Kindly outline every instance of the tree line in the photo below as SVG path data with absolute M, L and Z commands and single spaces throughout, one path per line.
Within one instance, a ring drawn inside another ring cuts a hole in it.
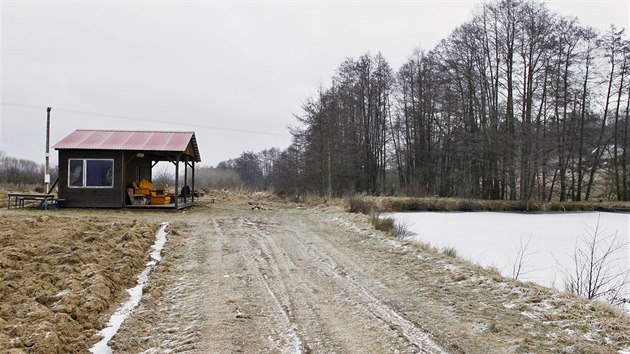
M 44 165 L 30 160 L 12 157 L 1 151 L 0 152 L 0 185 L 13 185 L 18 187 L 43 184 Z M 56 176 L 56 169 L 53 169 L 50 173 Z
M 396 72 L 382 55 L 367 54 L 343 61 L 332 78 L 329 87 L 322 88 L 305 102 L 296 127 L 292 128 L 293 142 L 284 152 L 273 148 L 260 153 L 247 152 L 221 166 L 236 170 L 244 183 L 257 187 L 270 187 L 279 192 L 292 193 L 312 192 L 339 195 L 350 191 L 383 194 L 521 200 L 579 200 L 600 199 L 630 200 L 629 142 L 630 80 L 626 77 L 630 63 L 630 44 L 623 31 L 612 26 L 602 33 L 579 23 L 578 19 L 559 16 L 537 1 L 504 0 L 479 5 L 470 20 L 458 27 L 432 50 L 416 49 Z

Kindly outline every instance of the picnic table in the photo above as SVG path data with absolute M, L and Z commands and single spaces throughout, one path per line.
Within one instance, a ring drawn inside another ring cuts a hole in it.
M 42 206 L 43 204 L 44 209 L 48 209 L 49 202 L 53 202 L 55 200 L 54 195 L 50 194 L 43 194 L 21 193 L 8 193 L 8 199 L 7 208 L 10 209 L 13 203 L 13 208 L 24 208 L 24 200 L 38 200 L 42 201 Z

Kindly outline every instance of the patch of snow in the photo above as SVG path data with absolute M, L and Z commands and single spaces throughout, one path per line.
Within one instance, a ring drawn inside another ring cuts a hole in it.
M 385 242 L 385 244 L 397 249 L 404 249 L 405 247 L 402 243 L 394 239 L 386 239 Z
M 591 341 L 595 341 L 595 337 L 594 339 L 595 333 L 591 332 L 586 332 L 588 333 L 583 334 L 583 336 L 586 340 Z
M 628 348 L 623 348 L 618 351 L 618 354 L 630 354 L 630 347 L 626 347 Z
M 441 261 L 439 262 L 438 262 L 443 268 L 454 273 L 457 273 L 460 269 L 461 268 L 457 266 L 450 263 L 444 262 L 445 261 Z
M 421 260 L 425 260 L 429 258 L 428 257 L 422 254 L 418 254 L 416 255 L 417 259 Z
M 473 332 L 484 332 L 488 330 L 489 326 L 485 323 L 476 321 L 473 325 L 472 328 Z
M 108 345 L 109 340 L 116 334 L 122 324 L 129 316 L 138 304 L 143 293 L 143 289 L 149 278 L 149 274 L 161 259 L 161 251 L 166 241 L 166 228 L 169 224 L 165 221 L 161 226 L 156 235 L 156 240 L 150 253 L 152 260 L 147 263 L 147 266 L 137 278 L 137 285 L 127 291 L 130 295 L 130 299 L 121 306 L 110 318 L 106 327 L 98 333 L 103 337 L 101 341 L 97 342 L 89 351 L 94 354 L 113 354 L 112 350 Z
M 574 330 L 570 329 L 566 328 L 568 329 L 564 329 L 564 331 L 568 336 L 573 337 L 577 334 L 576 333 Z
M 507 282 L 503 281 L 499 281 L 495 283 L 495 285 L 496 289 L 501 290 L 506 290 L 511 289 L 511 287 Z
M 522 311 L 521 314 L 522 315 L 529 318 L 534 320 L 538 320 L 538 316 L 535 313 L 527 311 Z
M 557 333 L 553 332 L 551 333 L 546 334 L 547 337 L 553 340 L 557 340 L 559 337 Z
M 171 349 L 159 348 L 152 348 L 150 349 L 149 349 L 139 353 L 140 354 L 153 354 L 172 353 L 175 351 Z
M 535 306 L 536 310 L 542 312 L 550 312 L 555 309 L 555 306 L 549 303 L 550 300 L 549 299 L 545 299 L 536 305 Z
M 332 217 L 331 215 L 331 220 L 339 225 L 358 233 L 364 235 L 368 233 L 366 231 L 362 229 L 354 223 L 346 219 L 339 215 L 333 215 Z
M 71 291 L 69 289 L 65 289 L 61 291 L 54 296 L 56 297 L 62 297 L 69 294 Z
M 507 309 L 514 309 L 518 307 L 520 305 L 516 303 L 510 303 L 508 304 L 503 304 L 503 307 Z

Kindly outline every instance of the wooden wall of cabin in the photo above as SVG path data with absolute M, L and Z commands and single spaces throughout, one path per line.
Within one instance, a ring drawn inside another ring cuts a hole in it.
M 135 157 L 126 158 L 125 173 L 124 179 L 126 187 L 131 187 L 133 182 L 139 183 L 143 179 L 150 181 L 152 180 L 151 168 L 152 168 L 152 159 L 146 156 L 142 158 L 137 157 L 133 155 Z
M 108 208 L 119 208 L 123 206 L 125 202 L 126 187 L 120 178 L 123 170 L 123 151 L 93 150 L 59 150 L 59 167 L 58 198 L 63 199 L 62 206 L 67 207 Z M 112 183 L 112 187 L 72 187 L 69 185 L 70 173 L 70 159 L 84 160 L 88 160 L 92 159 L 97 160 L 113 160 Z

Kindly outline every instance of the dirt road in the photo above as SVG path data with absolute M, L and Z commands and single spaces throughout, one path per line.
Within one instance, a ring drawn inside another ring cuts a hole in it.
M 405 352 L 424 353 L 457 352 L 561 351 L 606 352 L 623 345 L 629 328 L 627 319 L 617 313 L 608 313 L 602 321 L 616 323 L 612 333 L 589 330 L 600 325 L 597 319 L 578 321 L 587 303 L 569 299 L 575 314 L 565 314 L 566 296 L 531 287 L 510 283 L 496 275 L 432 251 L 425 251 L 371 229 L 362 215 L 349 215 L 325 208 L 253 210 L 247 205 L 216 205 L 210 208 L 196 209 L 176 216 L 179 220 L 172 220 L 171 232 L 163 253 L 163 261 L 152 275 L 141 304 L 110 343 L 115 352 L 275 352 L 284 353 L 319 352 L 366 353 Z M 582 330 L 591 332 L 590 339 L 584 341 Z M 567 317 L 576 318 L 572 326 L 567 326 Z
M 383 296 L 388 287 L 378 280 L 380 265 L 372 262 L 368 268 L 356 256 L 357 237 L 340 230 L 340 225 L 332 220 L 323 223 L 321 212 L 300 210 L 254 211 L 235 207 L 210 213 L 207 218 L 199 220 L 195 217 L 184 220 L 187 226 L 174 248 L 177 253 L 169 263 L 169 271 L 157 274 L 151 288 L 160 287 L 162 295 L 156 302 L 145 302 L 116 338 L 113 345 L 118 350 L 177 349 L 187 348 L 201 352 L 415 352 L 436 353 L 444 351 L 422 328 L 417 321 L 399 312 L 393 299 Z M 153 328 L 146 328 L 147 317 Z M 178 285 L 169 289 L 169 283 Z

